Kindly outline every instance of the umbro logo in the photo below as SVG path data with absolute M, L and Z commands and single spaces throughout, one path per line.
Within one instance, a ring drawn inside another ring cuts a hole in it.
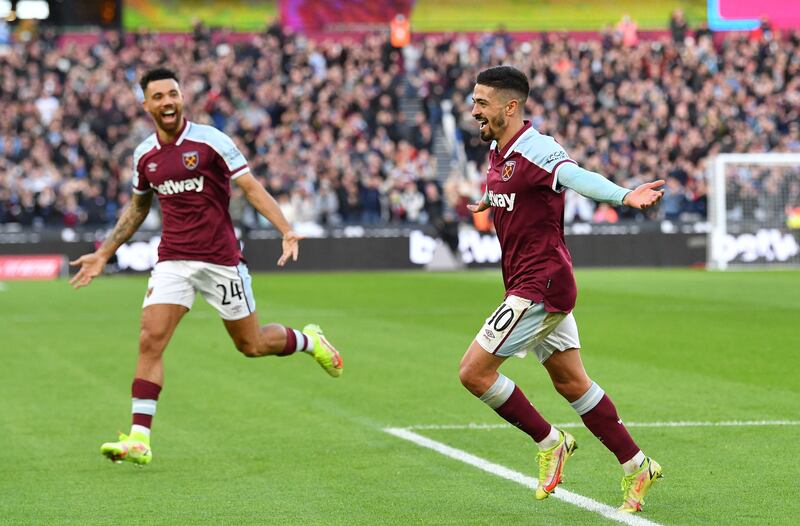
M 151 162 L 147 164 L 147 170 L 152 173 L 153 172 L 155 172 L 157 168 L 157 163 L 155 162 Z

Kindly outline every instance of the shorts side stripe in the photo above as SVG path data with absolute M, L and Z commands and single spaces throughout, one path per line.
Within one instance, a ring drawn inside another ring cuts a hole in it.
M 241 262 L 236 267 L 237 274 L 239 278 L 242 288 L 242 290 L 245 296 L 245 302 L 249 313 L 252 314 L 253 310 L 250 303 L 250 294 L 249 294 L 240 271 Z M 249 273 L 248 276 L 249 278 Z
M 524 317 L 529 307 L 521 312 L 518 318 L 512 327 L 508 331 L 504 338 L 499 342 L 495 349 L 492 353 L 494 356 L 502 347 L 502 346 L 507 340 L 513 332 L 517 326 Z

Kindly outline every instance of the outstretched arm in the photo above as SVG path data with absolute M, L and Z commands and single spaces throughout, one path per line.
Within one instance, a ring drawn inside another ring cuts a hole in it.
M 600 202 L 604 202 L 616 205 L 624 205 L 639 209 L 645 209 L 657 204 L 663 195 L 663 190 L 657 190 L 664 185 L 663 179 L 641 185 L 634 190 L 630 190 L 619 186 L 597 173 L 586 170 L 571 162 L 562 164 L 557 171 L 557 182 L 563 186 L 573 189 L 580 194 Z
M 299 252 L 299 241 L 303 238 L 294 232 L 283 214 L 274 198 L 264 189 L 251 173 L 247 173 L 235 179 L 236 183 L 242 188 L 248 201 L 258 212 L 272 223 L 282 234 L 282 254 L 277 263 L 279 266 L 283 266 L 290 258 L 296 262 Z
M 70 281 L 70 285 L 77 289 L 87 285 L 97 276 L 101 273 L 107 261 L 116 251 L 125 242 L 137 231 L 149 212 L 152 202 L 152 191 L 142 194 L 132 193 L 131 202 L 120 217 L 111 233 L 94 253 L 86 254 L 71 262 L 70 266 L 80 266 L 79 270 Z

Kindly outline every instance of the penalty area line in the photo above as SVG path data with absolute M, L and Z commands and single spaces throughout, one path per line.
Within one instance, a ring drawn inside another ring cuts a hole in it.
M 539 482 L 534 478 L 469 453 L 415 433 L 406 428 L 385 428 L 383 431 L 394 436 L 411 442 L 419 446 L 430 449 L 445 456 L 462 462 L 494 475 L 517 483 L 532 490 Z M 616 522 L 633 526 L 660 526 L 659 524 L 635 515 L 620 512 L 612 507 L 589 498 L 564 489 L 559 488 L 549 497 L 560 500 L 595 513 Z

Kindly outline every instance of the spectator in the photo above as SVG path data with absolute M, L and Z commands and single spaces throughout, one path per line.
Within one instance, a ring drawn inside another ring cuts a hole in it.
M 420 217 L 425 205 L 425 198 L 418 188 L 414 181 L 408 180 L 404 185 L 403 189 L 399 197 L 399 203 L 405 214 L 405 220 L 409 222 L 416 223 L 420 221 Z
M 339 202 L 330 182 L 328 179 L 321 179 L 318 192 L 316 195 L 316 201 L 315 206 L 319 213 L 319 221 L 321 225 L 328 226 L 335 226 L 341 223 L 341 218 L 338 212 L 339 206 Z
M 688 35 L 688 26 L 682 9 L 678 8 L 672 12 L 669 22 L 670 31 L 673 43 L 677 45 L 682 45 Z
M 627 14 L 625 14 L 616 26 L 616 31 L 624 47 L 635 47 L 638 43 L 638 27 L 635 21 Z
M 615 209 L 607 203 L 599 203 L 592 217 L 592 222 L 600 224 L 605 223 L 612 224 L 616 223 L 620 219 Z
M 761 17 L 758 27 L 750 33 L 750 39 L 754 41 L 771 41 L 774 37 L 772 27 L 767 17 Z
M 435 225 L 440 224 L 443 220 L 443 216 L 445 211 L 444 202 L 438 185 L 432 181 L 428 181 L 424 187 L 424 202 L 423 211 L 424 213 L 423 222 Z
M 339 198 L 340 204 L 340 212 L 345 222 L 352 224 L 357 223 L 363 218 L 363 194 L 361 191 L 361 186 L 357 180 L 351 176 L 345 176 L 342 181 L 342 185 Z
M 706 180 L 702 177 L 694 178 L 688 180 L 686 197 L 688 201 L 685 210 L 691 220 L 698 221 L 704 220 L 707 216 L 707 185 Z
M 569 223 L 576 221 L 591 222 L 593 218 L 594 202 L 572 190 L 568 188 L 565 198 L 565 209 L 564 213 L 565 221 Z
M 362 188 L 362 192 L 361 199 L 363 206 L 361 221 L 366 224 L 374 224 L 379 223 L 382 219 L 381 186 L 381 178 L 377 175 L 370 175 Z
M 11 43 L 11 34 L 7 23 L 5 19 L 0 19 L 0 53 L 4 52 L 6 47 Z
M 668 177 L 664 195 L 660 207 L 660 211 L 664 218 L 668 220 L 678 220 L 685 207 L 686 198 L 683 192 L 683 188 L 679 180 L 675 177 Z

